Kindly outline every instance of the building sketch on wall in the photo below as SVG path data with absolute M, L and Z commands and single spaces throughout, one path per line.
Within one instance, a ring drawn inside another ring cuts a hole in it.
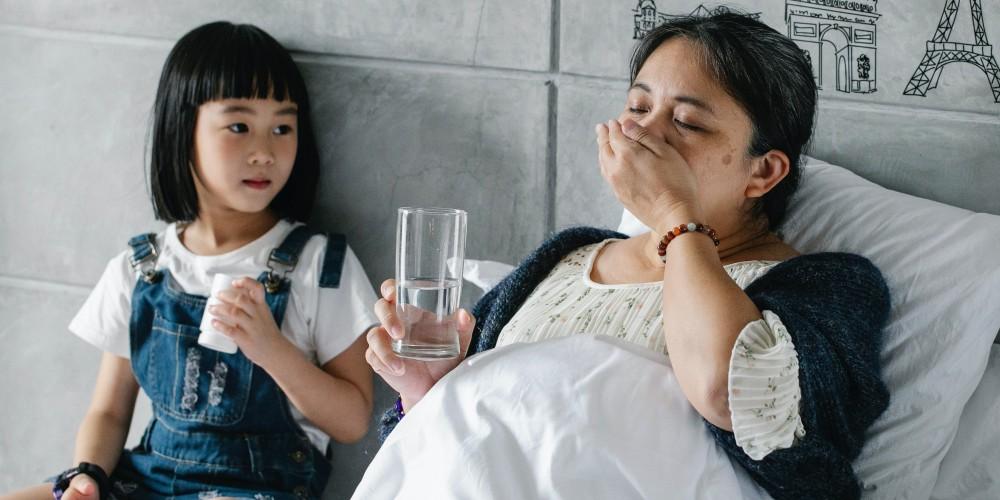
M 903 91 L 904 95 L 926 96 L 927 92 L 937 87 L 944 66 L 953 63 L 969 63 L 981 69 L 987 76 L 995 101 L 1000 104 L 1000 69 L 989 42 L 983 21 L 981 0 L 970 0 L 975 43 L 952 42 L 950 39 L 960 4 L 960 0 L 946 0 L 940 20 L 932 40 L 926 42 L 926 52 L 910 80 Z
M 801 48 L 812 65 L 817 88 L 834 90 L 846 93 L 871 93 L 877 91 L 877 22 L 881 15 L 877 11 L 878 0 L 786 0 L 785 15 L 788 36 Z
M 638 4 L 633 10 L 634 24 L 633 39 L 640 39 L 657 26 L 661 24 L 669 19 L 679 17 L 686 17 L 683 15 L 673 15 L 658 12 L 657 8 L 653 0 L 639 0 Z M 730 8 L 723 6 L 708 8 L 703 3 L 693 11 L 685 16 L 704 17 L 723 13 L 732 12 Z M 748 13 L 746 14 L 755 19 L 760 19 L 760 13 Z

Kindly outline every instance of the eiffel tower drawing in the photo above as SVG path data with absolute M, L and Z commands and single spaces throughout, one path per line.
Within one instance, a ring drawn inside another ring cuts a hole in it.
M 981 0 L 970 0 L 975 40 L 975 44 L 951 42 L 950 38 L 961 0 L 947 0 L 936 31 L 933 40 L 927 42 L 925 55 L 904 90 L 904 95 L 913 95 L 926 96 L 927 92 L 937 87 L 944 66 L 956 62 L 973 64 L 982 70 L 986 75 L 991 87 L 995 102 L 1000 103 L 1000 66 L 993 54 L 983 23 Z

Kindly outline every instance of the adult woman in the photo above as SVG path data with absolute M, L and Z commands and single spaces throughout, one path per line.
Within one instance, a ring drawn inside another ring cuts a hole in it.
M 588 331 L 619 336 L 667 353 L 685 398 L 708 423 L 718 443 L 776 498 L 858 497 L 860 491 L 849 463 L 859 452 L 865 430 L 887 406 L 888 394 L 879 378 L 878 341 L 888 310 L 888 292 L 878 270 L 862 257 L 843 254 L 799 255 L 773 232 L 783 220 L 786 204 L 798 181 L 800 152 L 811 136 L 817 98 L 811 68 L 796 45 L 766 25 L 734 13 L 710 17 L 676 19 L 645 36 L 633 56 L 627 103 L 619 118 L 597 126 L 600 169 L 621 203 L 653 231 L 627 240 L 607 231 L 583 229 L 565 231 L 549 240 L 473 309 L 481 324 L 463 312 L 459 320 L 463 341 L 472 343 L 472 354 L 500 345 Z M 400 394 L 401 412 L 411 408 L 454 363 L 415 363 L 394 357 L 388 343 L 398 335 L 391 281 L 386 283 L 376 310 L 383 324 L 369 332 L 368 362 Z M 387 414 L 387 429 L 401 416 L 398 411 Z M 604 288 L 601 294 L 589 293 L 596 286 Z

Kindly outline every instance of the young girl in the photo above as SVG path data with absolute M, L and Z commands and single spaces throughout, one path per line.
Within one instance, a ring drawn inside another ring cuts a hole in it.
M 111 260 L 99 283 L 70 325 L 71 331 L 104 351 L 91 406 L 79 430 L 74 461 L 79 464 L 45 485 L 20 492 L 15 498 L 103 499 L 108 498 L 315 498 L 320 496 L 331 471 L 324 454 L 330 436 L 340 442 L 357 441 L 366 433 L 372 406 L 372 378 L 364 357 L 365 341 L 357 336 L 377 320 L 369 310 L 376 297 L 357 258 L 341 236 L 320 236 L 302 224 L 313 208 L 319 160 L 310 120 L 310 106 L 303 80 L 291 57 L 277 41 L 255 26 L 218 22 L 199 27 L 182 37 L 166 59 L 156 96 L 149 177 L 156 217 L 170 223 L 162 233 L 132 237 L 128 250 Z M 152 400 L 154 415 L 136 449 L 122 451 L 140 386 Z M 209 312 L 216 320 L 211 324 L 234 341 L 240 350 L 231 355 L 198 345 L 200 319 Z M 205 310 L 213 278 L 218 273 L 240 277 Z

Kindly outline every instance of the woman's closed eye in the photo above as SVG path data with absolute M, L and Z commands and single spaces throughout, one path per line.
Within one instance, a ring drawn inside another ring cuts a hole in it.
M 674 117 L 673 121 L 678 127 L 691 132 L 701 132 L 705 130 L 703 128 L 681 120 Z M 649 112 L 647 108 L 631 106 L 627 108 L 629 113 L 636 115 L 641 115 Z
M 696 132 L 700 132 L 704 130 L 700 127 L 687 123 L 675 118 L 673 121 L 679 127 L 691 131 Z

